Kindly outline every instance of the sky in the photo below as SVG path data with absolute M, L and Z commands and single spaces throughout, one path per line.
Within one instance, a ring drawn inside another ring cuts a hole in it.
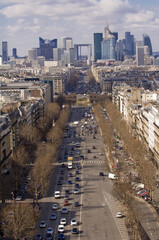
M 153 51 L 159 51 L 159 0 L 81 0 L 0 0 L 0 47 L 2 41 L 8 41 L 9 55 L 12 55 L 12 48 L 17 48 L 18 56 L 26 56 L 29 48 L 39 47 L 39 37 L 46 39 L 51 39 L 63 37 L 65 36 L 74 38 L 73 39 L 74 44 L 87 43 L 93 43 L 93 33 L 98 32 L 103 32 L 105 25 L 109 25 L 110 30 L 113 32 L 117 31 L 119 35 L 119 39 L 123 39 L 127 30 L 134 34 L 136 40 L 142 40 L 142 35 L 145 33 L 151 37 Z M 1 46 L 0 48 L 0 55 L 1 53 Z

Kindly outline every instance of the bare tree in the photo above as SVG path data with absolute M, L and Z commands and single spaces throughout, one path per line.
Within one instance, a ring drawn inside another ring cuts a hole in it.
M 11 239 L 16 239 L 14 240 L 21 239 L 27 236 L 28 238 L 32 233 L 32 231 L 35 226 L 36 221 L 37 219 L 37 215 L 35 212 L 35 211 L 31 205 L 26 203 L 22 204 L 23 203 L 14 203 L 7 205 L 2 211 L 1 216 L 3 220 L 3 222 L 7 223 L 4 226 L 3 224 L 3 229 L 5 236 L 10 238 Z

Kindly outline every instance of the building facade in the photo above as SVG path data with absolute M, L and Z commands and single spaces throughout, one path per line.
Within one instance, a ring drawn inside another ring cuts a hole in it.
M 94 33 L 94 60 L 96 63 L 97 59 L 101 59 L 102 55 L 101 54 L 101 43 L 103 39 L 103 34 L 101 33 Z

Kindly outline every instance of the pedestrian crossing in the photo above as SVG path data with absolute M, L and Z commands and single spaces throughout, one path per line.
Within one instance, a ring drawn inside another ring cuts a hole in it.
M 124 216 L 123 218 L 116 218 L 116 213 L 121 211 L 123 214 L 123 211 L 121 209 L 121 203 L 113 196 L 107 192 L 103 192 L 104 198 L 109 207 L 115 222 L 116 222 L 117 225 L 123 239 L 124 240 L 128 240 L 129 238 L 126 226 L 125 225 L 125 220 Z
M 74 161 L 74 163 L 87 164 L 102 164 L 106 161 L 102 160 L 81 160 L 79 161 Z

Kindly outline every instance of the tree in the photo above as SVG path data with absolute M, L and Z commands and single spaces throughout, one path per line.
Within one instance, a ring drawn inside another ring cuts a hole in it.
M 4 226 L 3 224 L 3 229 L 5 236 L 11 238 L 9 239 L 13 239 L 18 240 L 16 239 L 21 239 L 27 236 L 28 237 L 31 235 L 37 219 L 37 215 L 35 212 L 35 211 L 31 205 L 26 203 L 22 204 L 23 203 L 12 203 L 8 205 L 2 210 L 1 216 L 3 220 L 3 222 L 7 223 Z

